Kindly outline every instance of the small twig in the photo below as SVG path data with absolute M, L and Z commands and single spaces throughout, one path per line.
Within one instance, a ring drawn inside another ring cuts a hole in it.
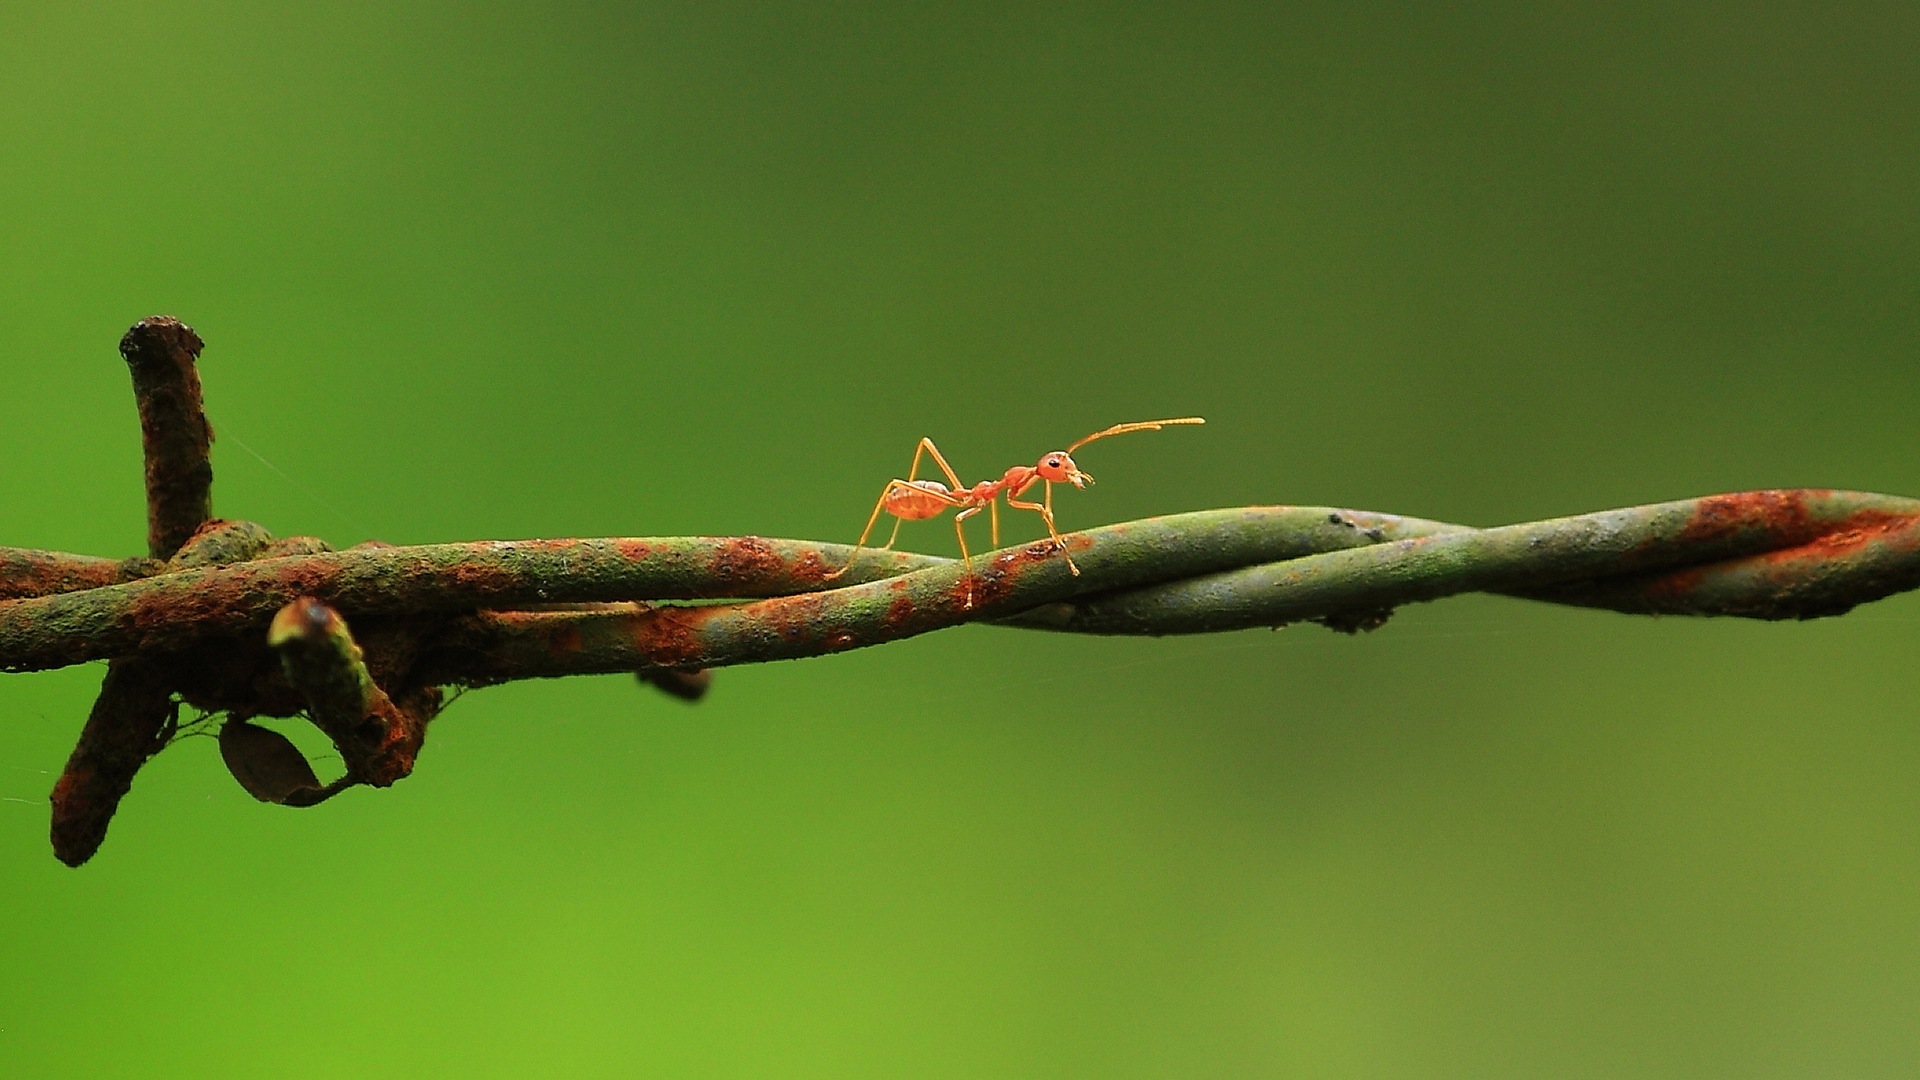
M 50 837 L 57 857 L 72 867 L 86 862 L 102 843 L 115 811 L 145 761 L 165 746 L 177 724 L 179 704 L 174 699 L 176 675 L 166 661 L 156 657 L 130 656 L 113 660 L 83 732 L 51 794 L 52 818 Z M 254 523 L 210 521 L 185 541 L 165 567 L 179 570 L 250 558 L 259 553 L 271 538 Z
M 87 862 L 103 841 L 121 799 L 127 794 L 140 767 L 166 744 L 172 726 L 177 723 L 178 707 L 164 663 L 144 658 L 128 658 L 111 663 L 77 744 L 50 795 L 52 811 L 50 838 L 56 857 L 71 867 Z
M 0 600 L 49 595 L 124 583 L 159 572 L 164 566 L 163 561 L 147 558 L 116 559 L 0 546 Z
M 263 628 L 281 606 L 311 595 L 352 615 L 457 612 L 490 606 L 526 606 L 553 602 L 780 595 L 816 588 L 851 551 L 847 546 L 746 537 L 541 540 L 366 548 L 255 560 L 227 567 L 187 569 L 110 587 L 0 602 L 0 668 L 17 671 L 46 669 L 144 650 L 181 648 L 209 635 Z M 856 581 L 942 561 L 901 553 L 866 554 L 850 579 Z
M 130 369 L 142 429 L 148 509 L 150 554 L 155 558 L 168 559 L 212 516 L 210 447 L 214 436 L 204 412 L 201 387 L 195 363 L 204 343 L 194 331 L 179 320 L 165 316 L 146 319 L 134 325 L 122 339 L 120 350 Z
M 325 604 L 309 596 L 286 605 L 273 620 L 266 640 L 279 654 L 288 680 L 307 702 L 309 719 L 331 739 L 345 761 L 350 782 L 384 787 L 409 774 L 425 734 L 427 716 L 408 715 L 374 681 L 343 619 Z
M 1102 634 L 1160 634 L 1212 632 L 1377 611 L 1463 592 L 1484 591 L 1631 613 L 1801 619 L 1841 614 L 1854 606 L 1920 585 L 1920 501 L 1865 493 L 1829 491 L 1759 491 L 1477 530 L 1461 530 L 1213 574 L 1027 613 L 1014 621 L 1019 625 Z
M 983 617 L 1005 616 L 1006 625 L 1093 633 L 1156 634 L 1207 632 L 1312 620 L 1347 630 L 1375 628 L 1395 606 L 1470 591 L 1490 591 L 1566 603 L 1619 608 L 1661 601 L 1665 612 L 1784 618 L 1828 614 L 1920 583 L 1920 501 L 1846 492 L 1757 492 L 1638 507 L 1485 530 L 1323 508 L 1255 508 L 1187 514 L 1117 525 L 1068 536 L 1083 574 L 1073 578 L 1045 542 L 976 558 L 971 591 L 960 566 L 950 563 L 851 588 L 746 603 L 573 612 L 478 611 L 457 620 L 427 648 L 416 678 L 479 685 L 513 679 L 627 671 L 646 667 L 703 668 L 824 654 L 899 639 Z M 1282 547 L 1320 549 L 1318 553 L 1214 573 L 1210 561 Z M 1179 579 L 1130 589 L 1160 574 Z M 1810 550 L 1845 557 L 1806 561 Z M 1820 572 L 1806 581 L 1788 576 L 1815 567 Z

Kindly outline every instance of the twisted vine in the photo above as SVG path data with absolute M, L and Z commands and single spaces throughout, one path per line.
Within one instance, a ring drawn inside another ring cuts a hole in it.
M 799 540 L 730 537 L 555 539 L 333 549 L 314 537 L 276 538 L 256 523 L 212 518 L 209 426 L 201 409 L 197 335 L 176 318 L 140 321 L 120 343 L 133 377 L 147 465 L 149 557 L 120 560 L 0 547 L 0 669 L 23 672 L 107 659 L 104 685 L 52 795 L 51 841 L 59 859 L 76 867 L 92 856 L 140 767 L 178 733 L 181 706 L 221 715 L 221 755 L 239 783 L 263 802 L 312 806 L 354 785 L 386 786 L 410 773 L 446 687 L 474 687 L 527 678 L 630 671 L 675 696 L 697 701 L 717 666 L 818 655 L 891 641 L 966 622 L 1093 634 L 1195 634 L 1311 620 L 1348 633 L 1378 628 L 1397 606 L 1476 590 L 1629 613 L 1788 619 L 1824 617 L 1920 584 L 1920 500 L 1867 493 L 1805 489 L 1733 493 L 1484 529 L 1353 509 L 1274 506 L 1213 510 L 1126 522 L 1065 536 L 1080 575 L 1074 576 L 1050 539 L 960 561 Z M 284 735 L 248 722 L 258 716 L 306 716 L 339 748 L 346 773 L 324 784 Z

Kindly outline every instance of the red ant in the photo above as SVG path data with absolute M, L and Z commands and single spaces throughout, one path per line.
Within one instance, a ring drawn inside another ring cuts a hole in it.
M 963 521 L 987 508 L 990 512 L 993 545 L 999 547 L 998 495 L 1005 493 L 1010 508 L 1038 511 L 1073 575 L 1080 575 L 1057 529 L 1052 510 L 1053 483 L 1069 483 L 1080 489 L 1094 482 L 1092 476 L 1080 470 L 1070 455 L 1076 449 L 1098 439 L 1136 431 L 1157 430 L 1166 425 L 1204 424 L 1204 418 L 1186 417 L 1115 425 L 1084 437 L 1062 450 L 1044 454 L 1034 466 L 1013 466 L 999 479 L 965 486 L 929 437 L 919 440 L 907 478 L 888 481 L 845 567 L 828 577 L 829 581 L 849 571 L 883 511 L 898 519 L 887 543 L 877 550 L 891 550 L 903 521 L 930 519 L 953 507 L 958 510 L 954 523 L 969 582 L 968 606 L 971 606 L 971 560 L 964 533 Z M 953 486 L 933 480 L 916 479 L 923 455 L 930 455 Z M 1020 497 L 1036 484 L 1044 484 L 1044 499 L 1040 502 L 1022 501 Z

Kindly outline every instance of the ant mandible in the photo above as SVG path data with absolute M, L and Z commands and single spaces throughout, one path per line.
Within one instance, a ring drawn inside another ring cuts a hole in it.
M 906 479 L 888 480 L 846 565 L 826 579 L 838 578 L 850 569 L 884 511 L 897 519 L 888 543 L 875 550 L 891 550 L 903 521 L 932 519 L 950 508 L 958 509 L 954 523 L 969 583 L 968 606 L 971 606 L 971 560 L 964 533 L 964 520 L 989 509 L 993 544 L 999 546 L 998 496 L 1005 493 L 1009 507 L 1038 512 L 1073 575 L 1080 575 L 1057 529 L 1052 509 L 1053 484 L 1065 482 L 1082 489 L 1093 482 L 1093 477 L 1078 468 L 1070 453 L 1095 440 L 1136 431 L 1155 430 L 1171 425 L 1194 425 L 1206 422 L 1200 417 L 1179 418 L 1119 424 L 1088 435 L 1062 450 L 1044 454 L 1035 465 L 1010 467 L 999 480 L 983 481 L 969 487 L 963 483 L 930 438 L 920 439 Z M 916 478 L 923 456 L 930 456 L 951 483 Z M 1036 484 L 1044 485 L 1044 497 L 1039 503 L 1020 499 Z

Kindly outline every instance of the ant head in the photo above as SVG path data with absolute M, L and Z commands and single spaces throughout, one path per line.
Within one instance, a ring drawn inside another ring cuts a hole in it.
M 1092 483 L 1094 478 L 1079 469 L 1069 454 L 1064 451 L 1055 451 L 1044 455 L 1037 464 L 1036 470 L 1043 479 L 1055 483 L 1070 483 L 1077 488 L 1083 488 Z
M 1069 483 L 1078 488 L 1085 488 L 1094 482 L 1093 477 L 1080 470 L 1071 457 L 1072 451 L 1090 442 L 1115 435 L 1144 430 L 1157 430 L 1168 425 L 1202 424 L 1204 420 L 1198 417 L 1181 418 L 1120 424 L 1095 432 L 1071 444 L 1064 450 L 1050 452 L 1042 457 L 1033 469 L 1032 473 L 1050 483 Z

